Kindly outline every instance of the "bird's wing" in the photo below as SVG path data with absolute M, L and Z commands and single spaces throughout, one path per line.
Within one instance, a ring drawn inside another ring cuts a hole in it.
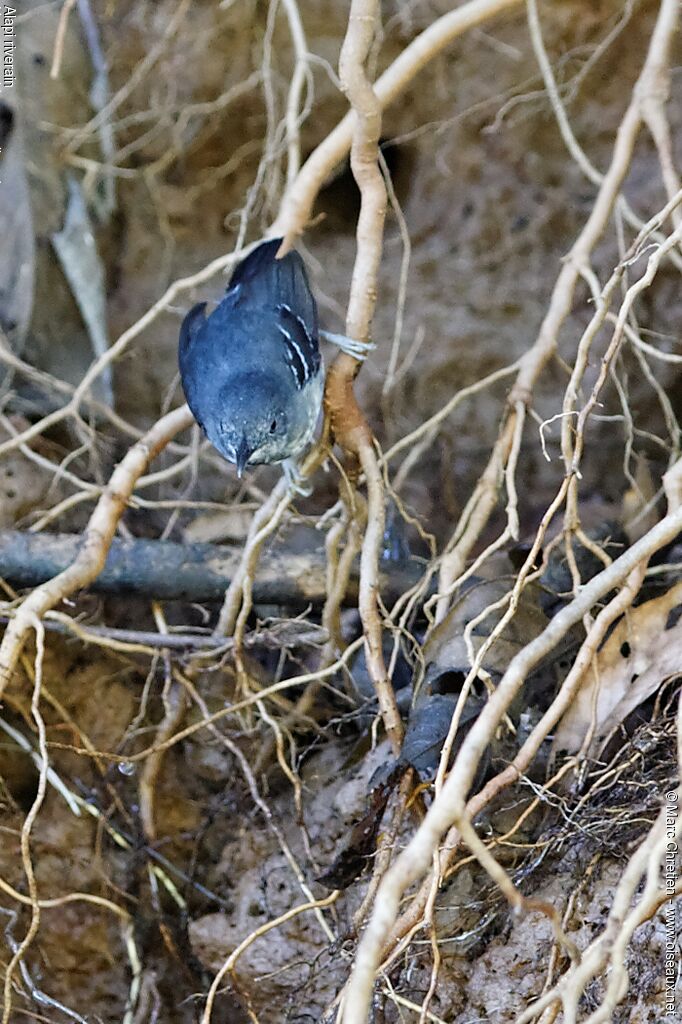
M 201 404 L 200 397 L 202 374 L 202 359 L 197 359 L 196 342 L 197 336 L 206 321 L 205 310 L 207 303 L 203 302 L 195 305 L 185 317 L 181 325 L 178 352 L 178 359 L 183 389 L 188 403 L 196 419 L 201 424 L 199 407 Z
M 225 297 L 220 307 L 220 315 L 233 321 L 236 315 L 249 321 L 254 337 L 258 336 L 262 347 L 266 336 L 271 338 L 277 350 L 282 352 L 298 389 L 302 389 L 319 371 L 321 363 L 319 348 L 317 309 L 309 284 L 303 259 L 293 250 L 280 259 L 276 258 L 282 239 L 273 239 L 260 244 L 238 265 L 233 274 Z
M 303 316 L 300 315 L 286 303 L 280 303 L 277 308 L 277 329 L 284 346 L 284 358 L 293 374 L 296 385 L 300 390 L 320 371 L 321 361 L 317 334 L 312 334 Z
M 180 329 L 179 346 L 179 358 L 181 371 L 184 371 L 183 364 L 195 338 L 200 328 L 206 320 L 205 314 L 206 302 L 202 302 L 195 305 L 186 315 L 183 321 Z

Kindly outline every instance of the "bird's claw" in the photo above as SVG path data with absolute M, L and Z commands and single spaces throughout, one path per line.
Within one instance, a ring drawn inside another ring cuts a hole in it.
M 294 458 L 284 460 L 282 464 L 285 477 L 290 491 L 303 497 L 309 496 L 312 492 L 312 485 L 309 479 L 305 477 L 300 473 L 298 463 Z
M 377 346 L 371 341 L 364 342 L 351 338 L 345 335 L 321 330 L 318 332 L 323 339 L 334 344 L 347 354 L 360 361 L 364 361 L 367 357 Z

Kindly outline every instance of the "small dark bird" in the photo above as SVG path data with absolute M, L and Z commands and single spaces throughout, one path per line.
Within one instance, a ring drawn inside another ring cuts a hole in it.
M 320 414 L 323 391 L 323 369 L 320 351 L 317 309 L 301 256 L 293 250 L 280 259 L 275 258 L 282 239 L 273 239 L 260 244 L 236 267 L 223 300 L 209 316 L 205 315 L 206 303 L 196 304 L 185 317 L 180 331 L 179 363 L 183 389 L 191 411 L 209 440 L 224 457 L 235 464 L 240 477 L 248 464 L 279 463 L 300 455 L 313 438 Z

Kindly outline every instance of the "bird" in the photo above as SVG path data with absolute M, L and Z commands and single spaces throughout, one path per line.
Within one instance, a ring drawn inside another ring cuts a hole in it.
M 312 442 L 320 416 L 324 385 L 324 368 L 320 350 L 317 308 L 302 257 L 294 249 L 278 259 L 281 237 L 260 243 L 234 270 L 224 297 L 210 315 L 206 314 L 207 302 L 197 303 L 184 318 L 180 331 L 178 356 L 182 388 L 191 411 L 205 435 L 222 456 L 235 465 L 239 478 L 249 465 L 285 463 L 285 472 Z

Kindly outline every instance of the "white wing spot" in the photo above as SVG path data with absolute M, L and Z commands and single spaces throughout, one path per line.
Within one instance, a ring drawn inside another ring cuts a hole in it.
M 280 307 L 288 312 L 290 316 L 296 319 L 302 328 L 307 338 L 311 345 L 313 344 L 313 339 L 311 336 L 305 321 L 301 316 L 296 313 L 285 303 L 281 303 Z
M 302 370 L 302 375 L 298 374 L 295 367 L 291 364 L 290 365 L 299 386 L 302 387 L 310 377 L 309 370 L 307 361 L 303 352 L 298 344 L 291 335 L 282 325 L 278 324 L 278 328 L 287 340 L 289 344 L 295 352 L 300 362 Z

